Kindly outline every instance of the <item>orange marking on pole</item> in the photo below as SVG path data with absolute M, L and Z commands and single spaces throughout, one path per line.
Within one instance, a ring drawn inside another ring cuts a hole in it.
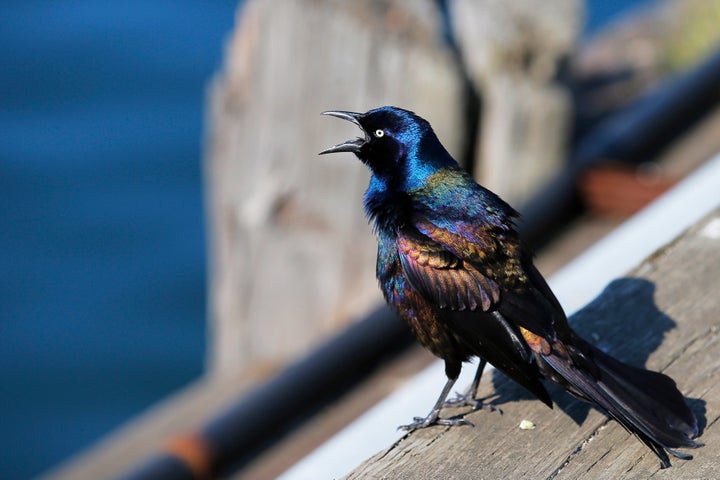
M 188 435 L 172 437 L 166 442 L 164 450 L 169 454 L 175 456 L 188 466 L 196 479 L 208 479 L 212 478 L 211 468 L 211 451 L 209 443 L 198 435 Z

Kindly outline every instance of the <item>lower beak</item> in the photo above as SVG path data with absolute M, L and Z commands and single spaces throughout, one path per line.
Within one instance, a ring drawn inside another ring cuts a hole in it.
M 358 153 L 367 140 L 366 138 L 357 137 L 356 139 L 350 140 L 321 151 L 319 154 L 324 154 L 342 152 L 347 152 Z M 363 114 L 359 113 L 344 111 L 326 111 L 321 114 L 332 116 L 346 120 L 356 124 L 362 129 L 359 120 Z

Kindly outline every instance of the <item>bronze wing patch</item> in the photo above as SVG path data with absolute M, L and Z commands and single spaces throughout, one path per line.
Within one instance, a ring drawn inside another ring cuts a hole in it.
M 497 283 L 484 275 L 470 263 L 458 257 L 416 230 L 404 230 L 399 232 L 396 244 L 403 269 L 410 284 L 424 297 L 440 308 L 458 311 L 481 309 L 486 312 L 499 300 L 500 292 Z

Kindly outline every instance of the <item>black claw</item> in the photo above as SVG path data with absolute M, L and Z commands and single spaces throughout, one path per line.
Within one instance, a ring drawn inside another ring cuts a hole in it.
M 446 401 L 443 406 L 453 408 L 468 406 L 472 407 L 472 411 L 484 409 L 485 410 L 496 411 L 502 414 L 502 410 L 494 405 L 487 403 L 487 404 L 480 400 L 475 400 L 471 394 L 461 394 L 457 393 L 455 398 Z
M 446 426 L 456 426 L 465 425 L 475 427 L 473 423 L 463 418 L 454 418 L 452 419 L 438 419 L 436 424 Z
M 399 426 L 398 429 L 407 431 L 408 433 L 418 429 L 425 428 L 435 425 L 448 426 L 453 426 L 466 425 L 474 427 L 473 423 L 462 418 L 440 418 L 436 413 L 432 413 L 426 417 L 413 417 L 413 423 Z

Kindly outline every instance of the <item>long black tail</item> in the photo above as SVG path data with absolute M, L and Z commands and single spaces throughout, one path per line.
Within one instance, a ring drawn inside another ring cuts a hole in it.
M 670 467 L 667 451 L 678 458 L 689 459 L 693 457 L 673 450 L 680 447 L 695 448 L 703 445 L 693 440 L 698 434 L 697 420 L 671 378 L 663 374 L 630 366 L 616 360 L 580 338 L 575 336 L 572 347 L 567 347 L 570 361 L 554 353 L 542 357 L 562 379 L 552 376 L 575 395 L 598 406 L 630 432 L 634 434 L 656 454 L 661 461 L 663 468 Z

